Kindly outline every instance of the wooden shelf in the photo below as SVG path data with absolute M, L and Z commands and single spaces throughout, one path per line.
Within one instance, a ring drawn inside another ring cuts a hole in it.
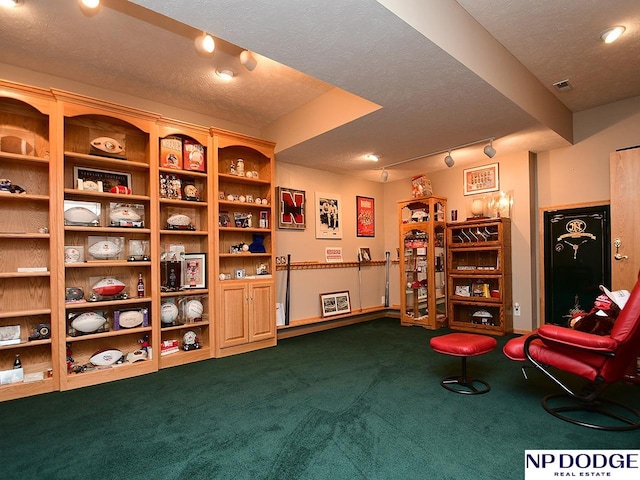
M 130 203 L 139 202 L 148 202 L 151 198 L 146 195 L 126 194 L 122 194 L 106 192 L 101 192 L 85 190 L 81 190 L 69 188 L 64 189 L 65 198 L 102 199 L 109 199 L 115 201 Z
M 99 310 L 101 307 L 110 306 L 133 305 L 151 302 L 152 298 L 150 297 L 131 297 L 131 298 L 120 300 L 112 300 L 89 302 L 90 301 L 66 303 L 64 307 L 68 310 L 95 309 Z
M 6 311 L 0 312 L 0 319 L 4 318 L 25 317 L 35 316 L 42 315 L 47 315 L 51 314 L 51 309 L 46 308 L 44 309 L 21 310 L 11 311 Z
M 152 329 L 152 327 L 140 327 L 136 328 L 113 330 L 97 333 L 85 334 L 76 336 L 72 336 L 66 335 L 65 341 L 70 343 L 73 342 L 89 341 L 101 338 L 118 336 L 134 334 L 142 334 L 146 332 L 150 332 Z
M 37 271 L 33 272 L 0 272 L 0 279 L 22 278 L 37 277 L 49 277 L 52 273 L 49 271 Z
M 47 164 L 50 163 L 49 159 L 31 155 L 24 155 L 4 152 L 0 152 L 0 158 L 3 162 L 5 161 L 17 163 Z
M 123 157 L 122 159 L 105 156 L 86 154 L 68 151 L 64 152 L 65 157 L 74 159 L 81 160 L 84 165 L 89 166 L 102 167 L 107 166 L 118 167 L 122 170 L 129 170 L 133 169 L 142 170 L 149 170 L 150 166 L 146 163 L 130 161 Z

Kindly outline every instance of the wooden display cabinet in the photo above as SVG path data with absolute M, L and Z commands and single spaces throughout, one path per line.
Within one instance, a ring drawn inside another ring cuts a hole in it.
M 452 329 L 470 332 L 478 332 L 496 335 L 504 335 L 513 331 L 512 299 L 511 248 L 510 219 L 496 219 L 473 220 L 447 224 L 448 279 L 449 324 Z
M 158 205 L 153 199 L 158 197 L 158 182 L 151 182 L 152 158 L 157 158 L 156 115 L 60 91 L 53 91 L 60 104 L 59 130 L 62 136 L 60 156 L 64 160 L 58 174 L 58 184 L 63 186 L 57 223 L 64 226 L 58 254 L 63 280 L 59 287 L 58 316 L 60 389 L 65 390 L 153 372 L 158 369 L 159 335 L 158 319 L 159 307 L 157 303 L 159 267 L 156 261 L 159 253 L 158 240 L 152 232 L 158 232 Z M 81 334 L 70 327 L 73 317 L 86 312 L 98 312 L 108 320 L 108 329 Z M 92 289 L 101 278 L 114 278 L 125 284 L 126 298 L 114 297 L 92 301 Z M 147 311 L 148 322 L 129 329 L 116 329 L 115 318 L 117 312 L 132 309 Z M 125 357 L 124 363 L 107 367 L 93 368 L 88 360 L 94 353 L 106 349 L 120 350 Z M 125 356 L 148 344 L 153 354 L 143 361 L 128 361 Z M 92 212 L 95 218 L 93 222 L 77 222 L 70 209 L 78 206 Z M 81 288 L 84 301 L 68 302 L 62 300 L 70 289 Z M 118 206 L 136 212 L 122 219 L 113 215 Z M 90 252 L 102 241 L 111 243 L 108 250 L 95 255 Z M 125 151 L 105 151 L 104 145 L 112 140 Z M 137 283 L 141 274 L 145 288 L 143 296 L 137 296 Z M 64 255 L 69 247 L 79 250 L 80 254 Z M 138 256 L 140 244 L 146 245 L 144 257 Z M 67 368 L 71 363 L 81 372 Z M 101 145 L 102 149 L 93 147 L 92 142 Z M 68 363 L 66 357 L 73 357 L 73 362 Z
M 401 303 L 401 325 L 416 325 L 431 329 L 437 329 L 445 324 L 447 315 L 445 274 L 446 270 L 445 245 L 445 220 L 446 198 L 432 195 L 432 196 L 414 198 L 398 202 L 399 236 Z
M 161 342 L 178 341 L 179 351 L 165 355 L 159 351 L 160 369 L 213 357 L 214 333 L 214 297 L 211 290 L 214 258 L 211 254 L 209 236 L 214 231 L 212 227 L 215 211 L 211 206 L 212 193 L 214 189 L 210 174 L 213 154 L 213 144 L 207 128 L 170 120 L 159 121 L 160 152 L 158 166 L 160 228 L 159 232 L 160 260 L 172 259 L 176 247 L 188 254 L 193 253 L 204 254 L 205 268 L 197 273 L 200 282 L 192 287 L 187 279 L 183 261 L 181 280 L 182 287 L 176 292 L 162 284 L 162 270 L 157 280 L 160 285 L 161 308 L 166 303 L 172 303 L 178 307 L 178 317 L 175 322 L 161 322 Z M 170 167 L 162 143 L 168 140 L 168 144 L 179 144 L 183 152 L 179 167 Z M 203 308 L 202 316 L 194 320 L 186 314 L 187 303 L 192 300 L 200 302 Z M 195 332 L 197 339 L 197 348 L 184 350 L 185 336 Z M 169 220 L 176 215 L 185 215 L 190 221 L 188 225 L 170 225 Z M 171 182 L 177 182 L 177 186 L 171 187 Z M 198 147 L 190 153 L 188 149 Z M 157 318 L 161 318 L 159 311 Z
M 53 368 L 57 363 L 56 332 L 53 326 L 57 271 L 54 258 L 56 246 L 56 229 L 54 215 L 56 198 L 54 153 L 55 147 L 55 125 L 52 119 L 55 114 L 55 102 L 50 92 L 0 81 L 0 179 L 7 179 L 24 189 L 25 193 L 11 193 L 5 190 L 6 185 L 0 185 L 0 323 L 2 329 L 0 351 L 0 371 L 4 372 L 0 384 L 0 401 L 53 391 L 59 388 L 59 377 Z M 10 378 L 16 356 L 20 359 L 24 381 L 9 382 L 19 377 Z M 35 330 L 49 334 L 33 340 L 28 339 Z
M 217 199 L 216 254 L 217 258 L 215 275 L 220 299 L 217 312 L 216 356 L 224 356 L 276 345 L 274 259 L 274 158 L 274 147 L 272 143 L 212 129 L 216 151 L 216 163 L 217 181 L 215 194 Z

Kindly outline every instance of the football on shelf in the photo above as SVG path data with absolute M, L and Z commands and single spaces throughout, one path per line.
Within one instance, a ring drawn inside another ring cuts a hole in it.
M 107 321 L 103 316 L 95 312 L 85 312 L 74 318 L 71 323 L 71 327 L 76 330 L 85 333 L 90 333 L 94 332 L 104 325 Z
M 64 218 L 66 223 L 72 225 L 89 225 L 95 223 L 99 221 L 99 217 L 95 213 L 88 209 L 83 207 L 74 207 L 69 209 L 64 212 Z
M 173 214 L 167 219 L 167 223 L 171 226 L 176 227 L 182 227 L 187 226 L 191 224 L 191 219 L 189 216 L 182 214 Z
M 108 240 L 104 240 L 96 243 L 90 246 L 88 250 L 89 254 L 93 257 L 99 259 L 107 259 L 117 257 L 121 251 L 121 247 L 112 241 Z
M 122 292 L 126 286 L 124 283 L 117 279 L 112 277 L 102 279 L 93 285 L 92 290 L 95 293 L 102 296 L 113 296 L 118 294 Z
M 115 186 L 110 188 L 110 193 L 125 194 L 131 194 L 131 189 L 128 187 L 121 185 L 117 185 Z
M 91 140 L 90 144 L 95 148 L 100 151 L 111 154 L 119 154 L 123 153 L 124 149 L 122 145 L 116 140 L 112 138 L 108 137 L 99 137 Z
M 127 328 L 132 328 L 140 326 L 143 322 L 144 318 L 142 311 L 138 310 L 121 311 L 118 319 L 120 327 Z
M 97 352 L 91 356 L 89 360 L 93 365 L 100 366 L 105 366 L 112 365 L 119 361 L 123 357 L 123 353 L 119 350 L 115 349 L 105 349 Z
M 141 216 L 137 213 L 135 209 L 128 206 L 123 205 L 113 208 L 110 212 L 110 220 L 114 223 L 118 224 L 121 222 L 136 222 L 141 220 Z
M 27 155 L 31 154 L 34 150 L 32 145 L 24 139 L 17 136 L 5 136 L 0 139 L 0 151 L 17 154 Z

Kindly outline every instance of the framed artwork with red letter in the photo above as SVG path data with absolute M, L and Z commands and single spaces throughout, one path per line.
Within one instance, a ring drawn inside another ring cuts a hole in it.
M 305 191 L 282 187 L 277 187 L 276 190 L 278 202 L 277 210 L 278 218 L 278 228 L 283 229 L 305 230 L 306 226 L 306 202 Z

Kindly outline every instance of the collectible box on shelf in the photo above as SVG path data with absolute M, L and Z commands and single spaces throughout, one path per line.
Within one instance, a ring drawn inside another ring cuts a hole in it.
M 183 169 L 188 170 L 202 172 L 206 172 L 206 148 L 196 141 L 188 138 L 183 139 Z
M 160 167 L 165 168 L 178 169 L 182 169 L 183 163 L 183 148 L 182 139 L 178 137 L 167 137 L 160 140 Z

